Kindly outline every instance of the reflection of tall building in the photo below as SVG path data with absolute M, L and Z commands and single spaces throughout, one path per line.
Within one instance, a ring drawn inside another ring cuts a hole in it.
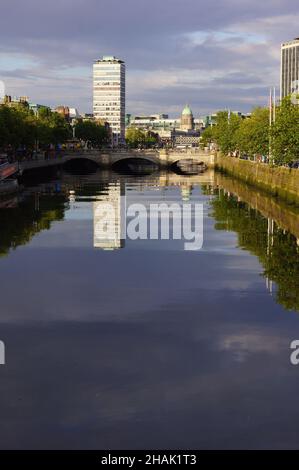
M 124 241 L 122 238 L 122 224 L 125 224 L 125 219 L 123 216 L 123 210 L 122 203 L 124 199 L 121 197 L 125 195 L 125 188 L 123 183 L 118 182 L 113 184 L 109 185 L 107 192 L 100 196 L 99 196 L 98 200 L 93 203 L 94 227 L 94 241 L 93 243 L 95 248 L 101 248 L 105 250 L 112 250 L 122 248 L 124 245 Z
M 181 189 L 181 193 L 183 202 L 189 202 L 192 194 L 193 185 L 191 185 L 187 183 L 188 184 L 182 185 Z

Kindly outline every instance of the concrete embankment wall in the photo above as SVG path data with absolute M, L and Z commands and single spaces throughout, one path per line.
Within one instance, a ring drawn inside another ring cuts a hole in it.
M 299 204 L 299 169 L 290 169 L 283 167 L 273 167 L 267 164 L 253 162 L 232 157 L 229 157 L 218 154 L 216 158 L 216 169 L 217 169 L 245 181 L 250 184 L 256 186 L 265 190 L 292 203 Z

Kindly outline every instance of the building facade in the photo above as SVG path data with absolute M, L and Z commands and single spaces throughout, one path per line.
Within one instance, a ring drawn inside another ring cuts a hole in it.
M 169 118 L 167 114 L 163 114 L 159 115 L 139 116 L 127 115 L 127 119 L 126 126 L 131 127 L 138 128 L 144 130 L 149 130 L 155 132 L 159 134 L 176 130 L 182 130 L 182 121 L 181 117 L 175 118 Z M 201 130 L 204 126 L 204 118 L 199 118 L 197 119 L 193 119 L 193 125 L 195 130 Z M 188 121 L 187 127 L 189 128 L 190 124 L 190 117 L 187 117 Z
M 181 119 L 181 130 L 188 131 L 190 131 L 194 129 L 194 120 L 192 111 L 188 105 L 186 105 L 182 112 Z
M 103 59 L 96 61 L 93 66 L 93 114 L 95 119 L 100 119 L 108 123 L 112 131 L 113 141 L 113 145 L 116 145 L 125 143 L 125 63 L 121 60 L 113 56 L 104 56 Z
M 37 117 L 40 111 L 41 110 L 48 109 L 46 110 L 51 111 L 51 108 L 45 105 L 43 105 L 35 103 L 29 102 L 29 109 L 33 111 Z
M 165 144 L 176 146 L 194 146 L 199 145 L 200 135 L 205 126 L 204 124 L 205 120 L 201 118 L 194 119 L 193 114 L 189 106 L 185 106 L 179 118 L 169 118 L 168 114 L 156 114 L 145 116 L 137 116 L 127 115 L 127 128 L 135 128 L 153 132 L 158 135 L 161 142 Z
M 61 105 L 55 108 L 55 112 L 59 114 L 68 122 L 70 121 L 70 110 L 68 106 Z
M 292 41 L 287 42 L 282 44 L 281 49 L 281 72 L 280 89 L 280 93 L 281 99 L 297 91 L 298 93 L 299 69 L 299 38 L 297 38 Z

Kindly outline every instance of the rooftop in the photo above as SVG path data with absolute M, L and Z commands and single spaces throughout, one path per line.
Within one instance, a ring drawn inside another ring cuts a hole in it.
M 110 63 L 123 63 L 125 62 L 121 60 L 114 56 L 103 56 L 103 58 L 101 59 L 96 60 L 95 63 L 109 62 Z
M 190 105 L 186 105 L 184 109 L 183 110 L 182 115 L 190 115 L 188 116 L 192 115 L 192 111 L 190 107 L 188 106 Z
M 288 41 L 284 43 L 282 43 L 282 47 L 287 46 L 293 45 L 296 44 L 296 45 L 299 44 L 299 36 L 298 38 L 294 38 L 293 40 Z

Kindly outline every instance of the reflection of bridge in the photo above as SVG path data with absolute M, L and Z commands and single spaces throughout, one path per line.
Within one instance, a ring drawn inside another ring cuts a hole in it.
M 20 162 L 19 165 L 20 172 L 28 171 L 34 169 L 66 164 L 65 163 L 76 160 L 86 160 L 94 162 L 100 167 L 110 167 L 119 162 L 134 159 L 147 161 L 160 167 L 168 167 L 182 160 L 191 160 L 198 163 L 203 163 L 210 167 L 214 167 L 214 154 L 197 149 L 192 149 L 184 151 L 168 150 L 161 149 L 163 150 L 132 150 L 128 151 L 116 150 L 118 151 L 100 150 L 76 151 L 68 153 L 62 153 L 58 158 L 42 159 Z
M 105 185 L 109 183 L 117 184 L 118 182 L 123 181 L 127 183 L 133 182 L 135 187 L 141 190 L 149 185 L 152 187 L 161 187 L 193 185 L 213 185 L 215 176 L 215 173 L 213 169 L 209 169 L 206 171 L 197 175 L 182 175 L 169 171 L 154 172 L 153 174 L 144 176 L 122 175 L 112 171 L 109 169 L 104 169 L 104 170 L 89 174 L 88 175 L 88 183 L 96 185 L 100 184 Z M 82 175 L 77 176 L 72 174 L 63 173 L 62 178 L 62 185 L 68 189 L 78 189 L 82 188 Z

